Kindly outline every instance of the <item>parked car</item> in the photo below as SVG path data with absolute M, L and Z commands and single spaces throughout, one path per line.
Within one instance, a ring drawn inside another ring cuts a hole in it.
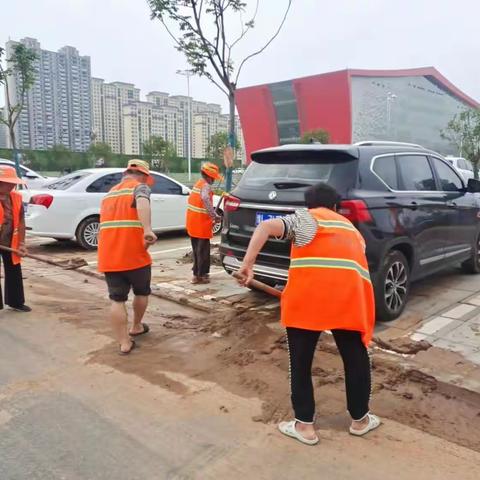
M 468 185 L 442 156 L 432 151 L 414 145 L 379 142 L 365 142 L 352 145 L 289 145 L 258 151 L 252 154 L 252 162 L 239 184 L 225 201 L 225 216 L 220 250 L 224 267 L 229 273 L 238 270 L 255 227 L 263 220 L 288 214 L 304 206 L 304 190 L 316 182 L 325 182 L 337 189 L 342 197 L 340 213 L 353 222 L 365 238 L 367 246 L 366 252 L 376 297 L 377 319 L 392 320 L 401 314 L 407 302 L 410 283 L 460 261 L 467 272 L 480 273 L 479 249 L 480 245 L 480 206 L 475 192 L 479 191 L 480 182 L 470 179 Z M 259 256 L 254 271 L 257 278 L 272 285 L 285 283 L 289 267 L 290 243 L 284 240 L 270 239 Z
M 472 163 L 468 160 L 464 158 L 460 157 L 447 156 L 445 158 L 462 176 L 467 183 L 470 178 L 474 178 L 474 171 Z
M 49 182 L 55 179 L 52 177 L 47 177 L 43 176 L 23 165 L 20 165 L 20 172 L 22 179 L 26 181 L 27 187 L 30 189 L 38 189 L 42 187 Z M 0 165 L 5 165 L 15 167 L 15 163 L 12 161 L 6 159 L 0 158 Z
M 41 237 L 51 237 L 59 240 L 68 239 L 76 239 L 79 244 L 86 249 L 95 249 L 97 245 L 97 237 L 99 229 L 99 212 L 102 199 L 110 189 L 121 181 L 124 169 L 116 168 L 97 168 L 76 171 L 48 184 L 45 189 L 33 191 L 21 191 L 27 205 L 26 222 L 30 234 Z M 152 172 L 156 182 L 152 189 L 151 201 L 152 209 L 152 228 L 156 233 L 184 229 L 187 204 L 187 198 L 190 193 L 189 188 L 161 173 Z M 214 226 L 214 233 L 218 233 L 221 229 L 221 222 Z M 214 197 L 214 205 L 218 204 L 220 197 Z

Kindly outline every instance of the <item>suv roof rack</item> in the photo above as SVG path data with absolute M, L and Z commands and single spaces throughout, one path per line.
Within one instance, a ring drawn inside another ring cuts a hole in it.
M 361 142 L 357 142 L 353 145 L 358 146 L 406 146 L 416 148 L 424 148 L 423 146 L 416 144 L 404 142 L 388 141 L 359 141 Z

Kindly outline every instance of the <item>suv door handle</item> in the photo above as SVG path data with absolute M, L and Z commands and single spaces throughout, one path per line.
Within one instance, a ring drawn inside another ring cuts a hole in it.
M 412 210 L 416 210 L 418 207 L 418 203 L 414 201 L 412 201 L 410 205 L 411 205 Z

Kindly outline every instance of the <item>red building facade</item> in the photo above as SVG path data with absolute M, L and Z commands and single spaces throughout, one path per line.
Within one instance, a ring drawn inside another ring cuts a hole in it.
M 329 132 L 331 143 L 341 144 L 364 140 L 392 140 L 418 143 L 444 153 L 455 153 L 455 147 L 441 138 L 440 131 L 445 128 L 454 115 L 468 108 L 479 108 L 480 104 L 463 93 L 432 67 L 406 70 L 345 70 L 269 84 L 237 89 L 236 101 L 245 140 L 248 161 L 252 151 L 267 147 L 296 142 L 306 132 L 321 128 Z

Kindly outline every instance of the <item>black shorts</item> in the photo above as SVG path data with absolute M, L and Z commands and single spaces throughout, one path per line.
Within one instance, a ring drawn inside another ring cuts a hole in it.
M 151 265 L 133 270 L 117 272 L 106 272 L 105 275 L 110 299 L 116 302 L 126 302 L 131 288 L 133 291 L 134 295 L 143 296 L 147 296 L 151 294 Z

